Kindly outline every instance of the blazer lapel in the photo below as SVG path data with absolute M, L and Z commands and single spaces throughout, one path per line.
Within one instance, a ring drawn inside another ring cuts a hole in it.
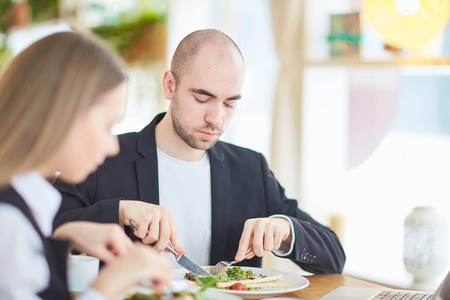
M 143 130 L 140 132 L 138 137 L 137 152 L 141 154 L 143 158 L 136 161 L 137 182 L 138 186 L 139 200 L 149 203 L 155 204 L 159 204 L 158 168 L 155 137 L 155 126 L 165 115 L 164 113 L 156 116 L 152 122 Z
M 223 163 L 223 156 L 217 144 L 210 149 L 211 175 L 212 203 L 212 233 L 211 248 L 210 263 L 214 264 L 221 260 L 225 259 L 227 239 L 228 239 L 230 217 L 231 189 L 231 177 L 230 169 Z

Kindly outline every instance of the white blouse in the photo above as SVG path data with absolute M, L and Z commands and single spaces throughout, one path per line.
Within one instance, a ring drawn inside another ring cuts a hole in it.
M 48 286 L 50 278 L 50 270 L 44 252 L 44 247 L 40 238 L 29 221 L 17 207 L 4 203 L 0 203 L 0 220 L 2 229 L 0 233 L 0 299 L 41 299 L 37 294 Z M 52 234 L 52 224 L 61 202 L 61 195 L 54 187 L 35 171 L 12 177 L 11 184 L 18 194 L 24 199 L 43 234 L 49 238 Z M 105 300 L 104 296 L 94 289 L 89 289 L 78 298 L 79 300 L 90 299 Z

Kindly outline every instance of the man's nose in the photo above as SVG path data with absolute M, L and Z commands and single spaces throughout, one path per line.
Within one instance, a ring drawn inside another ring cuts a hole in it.
M 205 117 L 206 122 L 213 126 L 218 126 L 222 124 L 223 110 L 222 103 L 215 103 L 209 107 Z

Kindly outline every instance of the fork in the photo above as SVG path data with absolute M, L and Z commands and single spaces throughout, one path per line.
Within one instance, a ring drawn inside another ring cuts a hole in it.
M 238 262 L 234 261 L 228 262 L 226 261 L 221 261 L 217 263 L 210 272 L 213 275 L 217 275 L 223 272 L 225 269 L 234 264 Z M 254 251 L 251 251 L 244 256 L 244 260 L 252 255 L 254 255 Z

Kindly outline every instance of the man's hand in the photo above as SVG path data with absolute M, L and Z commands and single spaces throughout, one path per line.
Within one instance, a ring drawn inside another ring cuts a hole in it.
M 119 256 L 128 253 L 133 246 L 132 242 L 126 235 L 120 226 L 116 224 L 102 224 L 90 222 L 78 221 L 66 223 L 58 227 L 53 234 L 53 237 L 57 239 L 66 239 L 71 241 L 72 247 L 80 251 L 96 257 L 107 263 L 112 261 Z
M 258 257 L 262 257 L 265 251 L 277 250 L 280 247 L 282 242 L 290 244 L 292 239 L 292 235 L 289 222 L 286 219 L 274 217 L 275 218 L 262 218 L 248 219 L 245 223 L 239 244 L 239 248 L 235 257 L 235 261 L 241 261 L 247 253 L 253 250 Z M 251 256 L 247 259 L 253 258 Z
M 144 244 L 149 244 L 155 242 L 154 249 L 158 251 L 163 251 L 170 240 L 176 252 L 183 254 L 187 253 L 180 245 L 177 231 L 175 225 L 172 212 L 163 206 L 146 203 L 141 201 L 125 200 L 121 200 L 119 206 L 119 219 L 120 223 L 127 226 L 131 226 L 130 220 L 133 220 L 140 229 L 134 229 L 134 234 L 141 239 Z

